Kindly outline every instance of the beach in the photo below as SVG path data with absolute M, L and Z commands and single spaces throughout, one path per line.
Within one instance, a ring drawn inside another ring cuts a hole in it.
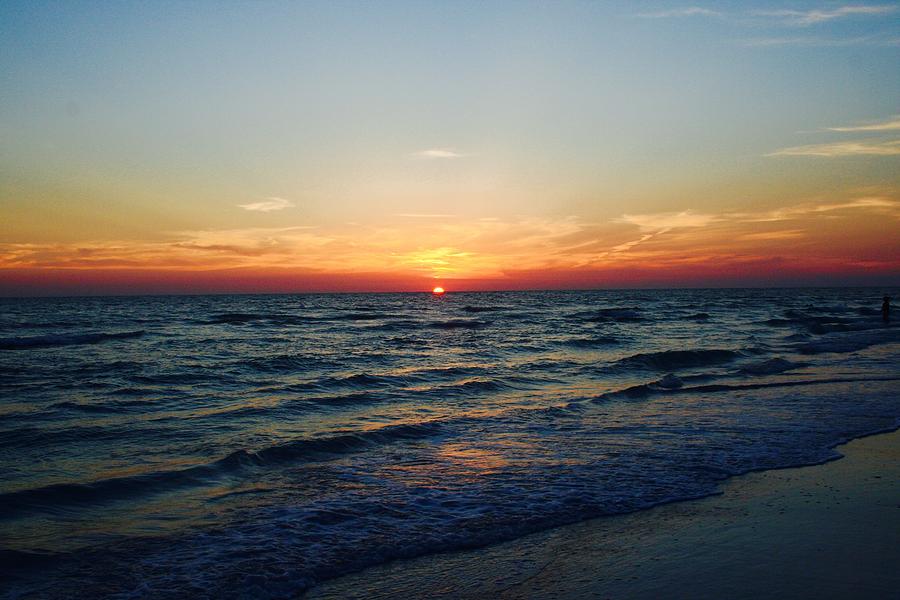
M 900 431 L 857 439 L 836 448 L 845 457 L 820 465 L 758 472 L 732 478 L 723 485 L 721 495 L 664 505 L 626 515 L 606 517 L 550 530 L 491 547 L 390 563 L 320 585 L 306 596 L 311 599 L 356 598 L 737 598 L 896 598 L 900 587 Z

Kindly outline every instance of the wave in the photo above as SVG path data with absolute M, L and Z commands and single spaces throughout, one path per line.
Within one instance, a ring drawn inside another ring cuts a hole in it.
M 112 413 L 121 412 L 114 405 L 108 404 L 102 405 L 81 403 L 69 401 L 64 401 L 49 405 L 46 409 L 56 410 L 72 411 L 90 413 Z
M 258 389 L 257 392 L 264 393 L 304 393 L 312 391 L 327 391 L 344 388 L 375 388 L 389 386 L 405 385 L 408 381 L 400 377 L 385 375 L 377 375 L 363 372 L 349 375 L 333 375 L 290 384 Z
M 263 465 L 302 458 L 321 457 L 328 455 L 344 454 L 373 446 L 427 438 L 439 434 L 442 429 L 442 424 L 434 420 L 413 424 L 393 425 L 371 430 L 319 438 L 300 440 L 268 447 L 256 452 L 239 450 L 218 462 L 222 464 L 230 465 L 235 463 L 244 464 L 248 459 L 252 464 Z
M 464 312 L 473 313 L 494 312 L 501 311 L 510 310 L 510 307 L 500 306 L 474 306 L 469 305 L 461 307 Z
M 704 321 L 710 319 L 710 314 L 703 312 L 699 312 L 701 313 L 696 313 L 685 317 L 686 319 L 700 321 Z
M 232 405 L 216 410 L 212 410 L 188 416 L 183 418 L 194 424 L 200 421 L 209 421 L 215 425 L 219 424 L 226 420 L 233 424 L 236 419 L 266 419 L 271 420 L 319 411 L 330 409 L 337 409 L 354 406 L 368 406 L 383 402 L 392 397 L 390 394 L 382 393 L 378 394 L 367 391 L 361 391 L 335 395 L 307 396 L 296 398 L 289 398 L 269 404 L 259 403 L 248 405 Z M 267 389 L 259 391 L 270 392 L 275 390 Z M 287 391 L 290 386 L 278 391 Z
M 313 367 L 330 366 L 335 364 L 322 357 L 296 354 L 279 354 L 281 355 L 259 357 L 237 363 L 240 366 L 245 366 L 262 373 L 278 373 L 293 372 L 307 370 Z
M 641 314 L 640 309 L 633 307 L 612 307 L 575 313 L 575 317 L 583 321 L 596 322 L 637 322 L 646 320 Z
M 509 384 L 499 381 L 491 379 L 469 379 L 466 380 L 443 384 L 440 384 L 428 387 L 410 388 L 404 391 L 413 392 L 417 394 L 436 394 L 440 395 L 455 394 L 462 394 L 474 392 L 485 392 L 502 390 L 511 387 Z
M 864 317 L 838 316 L 831 315 L 825 316 L 812 315 L 796 310 L 786 310 L 782 318 L 774 318 L 766 320 L 764 324 L 773 327 L 794 327 L 816 335 L 822 335 L 837 332 L 846 332 L 879 329 L 884 326 L 880 318 L 865 318 L 881 314 L 868 310 L 859 312 Z
M 452 330 L 453 329 L 479 329 L 489 326 L 491 322 L 477 319 L 455 318 L 455 319 L 428 321 L 422 321 L 410 319 L 401 319 L 387 320 L 387 322 L 370 325 L 366 329 L 370 331 L 405 331 L 426 329 L 431 328 Z
M 197 321 L 201 324 L 224 324 L 239 325 L 259 323 L 271 325 L 301 325 L 313 322 L 356 321 L 368 321 L 388 319 L 394 315 L 378 312 L 365 312 L 355 311 L 353 312 L 340 312 L 329 314 L 300 314 L 278 313 L 218 313 L 205 320 Z
M 214 462 L 178 470 L 157 471 L 138 475 L 106 479 L 88 483 L 64 483 L 0 494 L 0 520 L 12 519 L 35 514 L 56 514 L 81 506 L 105 504 L 133 497 L 173 491 L 180 488 L 198 486 L 211 483 L 224 476 L 233 475 L 248 467 L 261 467 L 289 461 L 326 459 L 331 457 L 358 451 L 374 446 L 421 439 L 437 435 L 441 430 L 441 424 L 434 421 L 415 424 L 394 425 L 372 430 L 335 435 L 328 437 L 305 439 L 267 447 L 257 451 L 238 450 Z
M 66 447 L 77 448 L 84 444 L 118 443 L 140 441 L 146 444 L 158 444 L 167 443 L 176 432 L 173 428 L 161 426 L 160 423 L 144 425 L 145 421 L 134 423 L 104 423 L 100 419 L 94 420 L 75 421 L 76 424 L 49 427 L 36 424 L 0 429 L 0 451 L 15 453 L 22 449 L 33 450 L 37 448 L 55 448 Z M 38 411 L 41 417 L 52 422 L 60 415 L 47 411 Z M 177 433 L 185 438 L 200 437 L 201 432 L 187 432 L 183 430 Z
M 364 321 L 388 319 L 392 317 L 393 315 L 383 313 L 371 312 L 351 312 L 349 313 L 343 313 L 336 316 L 329 317 L 325 317 L 319 320 L 337 320 Z
M 292 325 L 303 324 L 311 320 L 306 317 L 297 315 L 283 314 L 245 313 L 220 313 L 212 316 L 206 320 L 199 321 L 200 324 L 222 324 L 241 325 L 259 322 L 267 322 L 271 324 L 282 325 Z
M 594 397 L 590 400 L 595 403 L 618 399 L 638 399 L 657 394 L 697 394 L 723 392 L 743 391 L 761 389 L 799 387 L 834 384 L 900 381 L 900 377 L 871 377 L 867 378 L 853 377 L 833 378 L 757 383 L 737 384 L 713 384 L 684 387 L 664 385 L 667 377 L 659 381 L 645 384 L 640 384 L 609 392 Z
M 796 345 L 796 351 L 805 354 L 844 353 L 855 352 L 876 345 L 900 342 L 900 328 L 887 328 L 883 325 L 877 330 L 870 330 L 829 334 L 817 340 L 805 342 Z
M 271 446 L 256 451 L 238 450 L 214 462 L 178 470 L 153 472 L 134 476 L 107 479 L 89 483 L 66 483 L 8 493 L 0 495 L 0 520 L 30 514 L 63 511 L 83 505 L 106 503 L 140 495 L 170 491 L 178 488 L 206 484 L 224 476 L 235 475 L 246 467 L 262 467 L 283 462 L 300 460 L 311 461 L 364 450 L 368 448 L 398 442 L 428 438 L 440 434 L 452 422 L 457 425 L 472 418 L 459 416 L 448 421 L 428 421 L 410 424 L 394 425 L 371 430 L 343 433 L 325 437 L 304 439 Z M 719 384 L 684 386 L 682 380 L 670 374 L 658 381 L 633 386 L 599 395 L 590 399 L 594 402 L 622 399 L 640 399 L 656 394 L 697 394 L 847 383 L 900 381 L 898 377 L 862 378 L 854 377 L 743 384 Z M 323 405 L 343 403 L 367 403 L 380 399 L 364 391 L 363 393 L 303 399 Z M 549 413 L 578 411 L 576 402 L 564 407 L 553 406 L 536 409 L 513 409 L 517 413 Z M 505 386 L 494 381 L 470 380 L 454 385 L 482 390 L 495 390 Z M 91 437 L 97 437 L 102 431 L 98 429 Z M 86 433 L 80 431 L 76 437 L 82 438 Z M 46 434 L 41 430 L 36 430 L 36 434 Z
M 45 321 L 28 321 L 0 320 L 0 328 L 5 329 L 51 329 L 49 328 L 62 329 L 76 327 L 89 327 L 94 324 L 89 320 L 80 320 L 58 321 L 49 320 Z
M 445 369 L 433 369 L 395 374 L 375 374 L 363 373 L 339 377 L 327 377 L 313 381 L 259 389 L 259 393 L 306 393 L 312 390 L 357 389 L 361 391 L 346 394 L 314 396 L 299 398 L 291 402 L 320 404 L 324 406 L 348 404 L 358 401 L 367 403 L 381 401 L 387 398 L 407 399 L 414 395 L 454 395 L 474 392 L 497 391 L 514 387 L 531 387 L 541 382 L 556 381 L 543 377 L 510 377 L 502 379 L 487 377 L 483 368 L 454 367 Z M 467 379 L 447 380 L 455 377 L 468 377 Z
M 612 336 L 598 336 L 594 337 L 586 337 L 565 339 L 555 342 L 560 345 L 576 348 L 594 348 L 600 346 L 615 345 L 620 343 L 619 339 Z
M 266 394 L 307 393 L 312 390 L 336 387 L 360 388 L 359 391 L 311 396 L 291 397 L 272 405 L 252 406 L 241 406 L 211 414 L 211 418 L 232 417 L 274 417 L 279 414 L 293 414 L 321 408 L 325 409 L 372 405 L 389 401 L 403 401 L 415 397 L 436 395 L 445 397 L 482 392 L 492 392 L 517 387 L 530 387 L 543 380 L 524 378 L 512 378 L 508 381 L 487 378 L 480 375 L 486 370 L 479 367 L 450 367 L 428 369 L 395 375 L 373 375 L 364 373 L 342 378 L 327 378 L 321 381 L 257 389 L 256 392 Z M 469 376 L 469 379 L 446 382 L 447 377 Z M 411 385 L 420 382 L 425 385 Z
M 146 332 L 141 330 L 139 331 L 131 331 L 111 333 L 99 332 L 72 334 L 61 334 L 37 336 L 0 338 L 0 350 L 19 350 L 37 348 L 92 344 L 108 341 L 135 338 L 143 336 Z
M 344 394 L 323 396 L 317 396 L 304 398 L 300 401 L 307 404 L 313 404 L 326 407 L 334 406 L 365 405 L 375 404 L 383 399 L 382 397 L 367 391 Z
M 233 379 L 220 371 L 206 370 L 205 371 L 164 373 L 156 373 L 148 375 L 134 375 L 128 378 L 130 381 L 141 384 L 153 386 L 178 385 L 185 385 L 206 383 L 211 382 L 218 384 Z
M 374 374 L 363 372 L 347 375 L 333 375 L 290 384 L 257 388 L 256 393 L 306 393 L 312 391 L 328 391 L 345 388 L 353 388 L 360 389 L 371 388 L 398 387 L 408 385 L 412 379 L 404 375 L 384 374 Z
M 675 375 L 670 373 L 666 375 L 655 383 L 658 387 L 665 389 L 675 389 L 680 388 L 684 386 L 684 381 L 680 378 Z
M 777 374 L 807 366 L 807 363 L 796 363 L 780 358 L 773 358 L 764 361 L 744 366 L 740 370 L 741 373 L 753 375 L 766 375 Z
M 427 348 L 430 344 L 430 340 L 415 336 L 407 335 L 398 335 L 388 338 L 387 340 L 393 347 L 400 348 L 418 348 L 416 349 Z
M 739 351 L 719 349 L 700 349 L 698 350 L 674 350 L 636 354 L 616 361 L 615 365 L 630 368 L 641 368 L 664 371 L 682 368 L 687 368 L 721 364 L 733 361 L 742 355 Z
M 372 331 L 385 331 L 389 332 L 394 331 L 402 331 L 420 329 L 423 327 L 423 323 L 409 319 L 404 319 L 400 320 L 391 320 L 383 323 L 367 326 L 367 330 Z
M 810 386 L 832 384 L 877 382 L 900 381 L 898 377 L 871 377 L 867 378 L 851 377 L 843 378 L 830 378 L 763 383 L 735 384 L 715 384 L 696 386 L 670 391 L 674 393 L 697 393 L 731 391 L 786 387 Z
M 421 381 L 431 381 L 445 379 L 448 377 L 477 376 L 488 376 L 496 371 L 496 367 L 492 365 L 464 364 L 459 365 L 437 366 L 403 369 L 397 369 L 391 373 L 392 376 Z
M 429 322 L 427 325 L 432 328 L 445 329 L 477 329 L 486 327 L 490 325 L 490 322 L 474 319 L 449 319 L 451 320 Z
M 403 384 L 408 381 L 402 377 L 389 375 L 378 375 L 366 373 L 359 373 L 343 377 L 334 377 L 325 379 L 326 385 L 348 385 L 354 387 L 382 386 L 387 385 Z
M 691 422 L 676 429 L 662 428 L 662 433 L 682 433 L 666 437 L 684 439 L 696 452 L 671 456 L 662 443 L 657 449 L 641 443 L 641 451 L 629 461 L 626 452 L 612 452 L 599 463 L 555 469 L 555 464 L 533 474 L 535 485 L 523 486 L 521 474 L 507 482 L 491 476 L 484 482 L 468 479 L 462 492 L 441 486 L 417 485 L 410 491 L 392 479 L 390 492 L 401 487 L 401 494 L 381 496 L 363 485 L 302 503 L 284 503 L 262 508 L 254 519 L 217 530 L 213 537 L 204 532 L 161 540 L 158 546 L 137 545 L 131 541 L 119 546 L 111 544 L 90 551 L 83 564 L 91 578 L 108 584 L 107 569 L 91 572 L 89 561 L 102 557 L 104 564 L 125 565 L 136 556 L 150 556 L 148 569 L 138 565 L 134 579 L 127 582 L 132 593 L 179 590 L 179 579 L 186 578 L 195 587 L 213 595 L 231 597 L 275 590 L 278 596 L 299 596 L 318 582 L 388 561 L 493 544 L 557 526 L 602 516 L 628 513 L 668 503 L 720 493 L 721 482 L 731 476 L 761 470 L 818 464 L 841 456 L 831 448 L 849 438 L 897 428 L 884 418 L 849 428 L 805 435 L 801 449 L 769 447 L 767 436 L 748 431 L 752 447 L 741 441 L 727 445 L 728 431 L 708 445 L 695 443 Z M 653 434 L 653 424 L 612 423 L 602 427 L 601 435 Z M 237 452 L 230 456 L 238 469 L 258 465 L 253 456 Z M 268 487 L 256 487 L 235 493 L 270 492 Z M 252 578 L 244 576 L 250 563 Z

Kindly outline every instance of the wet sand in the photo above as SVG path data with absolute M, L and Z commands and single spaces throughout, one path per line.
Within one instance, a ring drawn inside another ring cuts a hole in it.
M 307 594 L 308 598 L 622 598 L 900 598 L 900 431 L 855 440 L 836 449 L 846 457 L 821 465 L 748 474 L 725 482 L 721 495 L 666 505 L 628 515 L 603 518 L 543 532 L 487 548 L 429 556 L 385 565 L 325 583 Z

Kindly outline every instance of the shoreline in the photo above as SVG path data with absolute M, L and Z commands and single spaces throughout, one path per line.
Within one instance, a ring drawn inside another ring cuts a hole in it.
M 338 598 L 632 598 L 684 597 L 699 598 L 781 596 L 799 598 L 886 597 L 900 590 L 900 428 L 868 434 L 832 447 L 842 455 L 818 464 L 751 472 L 724 480 L 719 494 L 692 500 L 675 501 L 632 513 L 598 518 L 536 533 L 485 548 L 437 554 L 389 563 L 324 582 L 303 596 L 320 600 Z

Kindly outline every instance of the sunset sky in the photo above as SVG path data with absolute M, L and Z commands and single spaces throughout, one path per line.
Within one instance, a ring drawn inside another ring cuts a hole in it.
M 373 291 L 608 287 L 896 284 L 900 278 L 900 3 L 782 2 L 141 2 L 0 2 L 0 295 L 209 292 Z

